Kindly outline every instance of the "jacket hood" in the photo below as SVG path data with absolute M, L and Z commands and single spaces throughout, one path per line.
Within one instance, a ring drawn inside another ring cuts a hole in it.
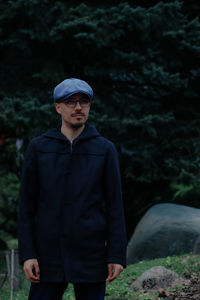
M 85 140 L 94 138 L 100 136 L 99 132 L 96 129 L 96 128 L 88 123 L 86 123 L 85 126 L 84 130 L 81 133 L 75 140 Z M 60 123 L 57 127 L 49 130 L 45 133 L 42 135 L 44 136 L 52 139 L 65 140 L 65 141 L 68 140 L 61 132 L 61 125 Z

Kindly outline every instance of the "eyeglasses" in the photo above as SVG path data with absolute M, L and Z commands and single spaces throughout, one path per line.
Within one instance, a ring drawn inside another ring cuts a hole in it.
M 64 101 L 62 101 L 67 107 L 72 108 L 76 107 L 77 103 L 79 103 L 82 108 L 84 108 L 89 107 L 90 101 L 88 98 L 82 98 L 78 100 L 70 98 L 71 99 L 68 99 Z

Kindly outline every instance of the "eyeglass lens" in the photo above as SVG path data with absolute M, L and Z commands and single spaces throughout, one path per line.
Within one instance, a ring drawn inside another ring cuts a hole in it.
M 88 106 L 90 101 L 88 100 L 90 99 L 84 98 L 79 99 L 81 100 L 71 99 L 67 99 L 65 102 L 66 105 L 71 107 L 75 107 L 78 102 L 79 102 L 80 106 L 83 107 Z

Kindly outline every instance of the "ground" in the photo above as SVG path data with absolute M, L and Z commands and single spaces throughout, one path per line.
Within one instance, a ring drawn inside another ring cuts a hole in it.
M 200 300 L 200 277 L 198 273 L 197 274 L 193 274 L 185 273 L 187 274 L 183 274 L 189 281 L 188 283 L 184 285 L 182 289 L 179 289 L 177 288 L 168 295 L 166 293 L 166 296 L 162 297 L 157 297 L 159 298 L 157 299 L 162 298 L 166 300 Z

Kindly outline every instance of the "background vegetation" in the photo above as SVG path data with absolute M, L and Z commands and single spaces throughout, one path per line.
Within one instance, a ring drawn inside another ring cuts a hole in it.
M 59 119 L 55 112 L 52 96 L 52 89 L 62 80 L 69 77 L 77 77 L 88 81 L 95 90 L 95 98 L 92 104 L 90 120 L 103 135 L 115 143 L 119 152 L 128 236 L 132 233 L 135 226 L 146 210 L 154 204 L 164 202 L 175 202 L 200 208 L 199 168 L 200 164 L 199 150 L 200 146 L 200 110 L 199 101 L 200 87 L 199 83 L 200 67 L 200 23 L 198 18 L 200 7 L 195 1 L 129 1 L 125 2 L 117 1 L 88 1 L 84 2 L 80 1 L 24 0 L 0 1 L 0 57 L 0 222 L 1 238 L 7 240 L 17 236 L 16 226 L 20 184 L 20 173 L 25 150 L 30 139 L 57 125 Z

